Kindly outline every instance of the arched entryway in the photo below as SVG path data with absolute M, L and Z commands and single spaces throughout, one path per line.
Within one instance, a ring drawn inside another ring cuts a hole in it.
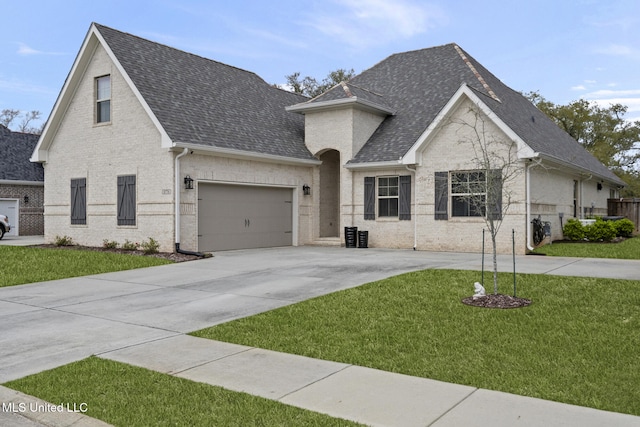
M 319 237 L 340 237 L 340 153 L 336 150 L 327 150 L 318 157 L 322 162 L 319 168 L 320 170 L 319 184 L 320 189 L 319 194 Z

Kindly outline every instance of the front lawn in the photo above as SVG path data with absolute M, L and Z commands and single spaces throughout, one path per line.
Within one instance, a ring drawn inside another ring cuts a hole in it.
M 187 380 L 113 361 L 90 357 L 90 358 L 3 384 L 8 387 L 39 398 L 56 405 L 63 404 L 86 411 L 86 415 L 117 426 L 338 426 L 355 426 L 359 424 L 287 405 L 268 399 Z
M 29 247 L 0 246 L 0 259 L 2 263 L 0 270 L 0 287 L 45 281 L 139 268 L 154 266 L 171 263 L 167 260 L 148 256 L 135 256 L 123 254 L 95 251 L 54 249 Z
M 502 310 L 471 307 L 461 303 L 461 299 L 473 293 L 473 283 L 480 278 L 478 272 L 443 270 L 426 270 L 397 276 L 195 332 L 196 336 L 369 367 L 383 370 L 629 414 L 640 415 L 640 283 L 636 281 L 566 277 L 543 275 L 518 275 L 518 296 L 533 299 L 533 305 L 523 308 Z M 500 274 L 501 292 L 509 293 L 512 289 L 510 274 Z
M 629 259 L 640 259 L 640 237 L 630 238 L 618 243 L 560 242 L 555 242 L 552 244 L 548 244 L 535 249 L 533 253 L 554 256 L 592 258 L 606 258 Z

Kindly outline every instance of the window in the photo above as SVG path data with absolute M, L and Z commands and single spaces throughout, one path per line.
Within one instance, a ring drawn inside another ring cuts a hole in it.
M 480 171 L 474 172 L 454 172 L 451 174 L 452 212 L 452 216 L 483 216 L 486 211 L 486 180 L 485 173 Z
M 378 217 L 398 217 L 398 177 L 380 177 L 378 180 Z
M 86 178 L 71 179 L 71 224 L 78 225 L 86 225 Z
M 136 225 L 136 175 L 128 175 L 126 176 L 117 176 L 117 225 L 122 225 L 127 226 Z
M 111 121 L 110 113 L 111 87 L 110 76 L 104 76 L 96 79 L 96 123 L 107 123 Z
M 364 177 L 364 220 L 376 220 L 376 200 L 378 217 L 395 217 L 401 220 L 411 220 L 411 175 L 404 176 Z
M 472 217 L 485 216 L 488 209 L 494 220 L 502 218 L 502 173 L 500 169 L 487 171 L 478 170 L 472 171 L 435 172 L 435 180 L 434 220 L 447 220 L 450 213 L 454 217 Z M 451 206 L 449 213 L 449 201 Z

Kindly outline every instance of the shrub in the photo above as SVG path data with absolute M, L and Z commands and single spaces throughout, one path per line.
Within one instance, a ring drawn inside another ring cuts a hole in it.
M 589 241 L 609 241 L 616 237 L 616 230 L 612 222 L 608 221 L 605 221 L 601 218 L 596 218 L 596 222 L 586 227 L 585 232 L 586 236 Z
M 104 239 L 103 242 L 103 248 L 108 249 L 116 249 L 119 245 L 119 243 L 115 241 L 109 241 L 108 239 Z
M 141 245 L 144 254 L 148 255 L 158 253 L 160 245 L 159 244 L 156 240 L 150 237 L 148 243 L 147 241 L 143 241 Z
M 579 220 L 572 218 L 571 217 L 563 227 L 563 234 L 566 239 L 573 240 L 583 240 L 585 237 L 585 228 Z
M 140 244 L 138 243 L 131 242 L 127 239 L 125 239 L 125 241 L 122 245 L 122 249 L 132 251 L 136 250 L 139 248 Z
M 633 222 L 627 218 L 623 218 L 612 223 L 616 231 L 616 235 L 620 237 L 631 237 L 634 231 L 635 226 Z
M 70 246 L 74 245 L 74 243 L 71 237 L 67 236 L 62 236 L 56 235 L 54 239 L 54 244 L 57 246 Z

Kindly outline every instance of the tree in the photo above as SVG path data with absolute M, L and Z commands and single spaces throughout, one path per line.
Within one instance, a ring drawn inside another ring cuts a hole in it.
M 601 162 L 616 172 L 638 170 L 640 158 L 640 121 L 630 122 L 623 118 L 629 108 L 619 103 L 612 104 L 607 108 L 602 107 L 595 103 L 583 99 L 572 102 L 566 105 L 557 105 L 547 100 L 537 92 L 531 92 L 525 95 L 532 103 L 548 116 L 559 126 L 580 143 Z
M 352 78 L 355 74 L 354 70 L 337 69 L 337 70 L 330 72 L 326 78 L 324 78 L 320 84 L 314 77 L 307 76 L 301 79 L 300 76 L 300 72 L 296 72 L 290 75 L 285 76 L 287 80 L 287 84 L 293 92 L 305 95 L 312 98 L 317 96 L 323 93 L 340 82 L 347 81 Z
M 479 106 L 474 104 L 468 110 L 466 116 L 450 119 L 446 124 L 455 128 L 459 143 L 469 147 L 473 170 L 452 174 L 451 190 L 454 207 L 468 205 L 469 215 L 482 217 L 491 237 L 494 293 L 498 295 L 497 239 L 503 220 L 513 201 L 513 196 L 510 183 L 522 173 L 522 168 L 518 160 L 516 143 L 506 137 L 495 128 L 492 123 Z
M 41 115 L 40 111 L 32 110 L 32 111 L 24 113 L 22 120 L 14 130 L 22 133 L 41 134 L 44 126 L 44 124 L 39 127 L 29 126 L 34 121 L 40 119 Z M 10 128 L 15 119 L 21 116 L 20 110 L 14 109 L 5 109 L 0 112 L 0 124 L 4 125 L 5 127 Z
M 20 115 L 20 111 L 15 109 L 5 109 L 0 112 L 0 124 L 1 124 L 8 128 L 15 119 L 17 117 Z

